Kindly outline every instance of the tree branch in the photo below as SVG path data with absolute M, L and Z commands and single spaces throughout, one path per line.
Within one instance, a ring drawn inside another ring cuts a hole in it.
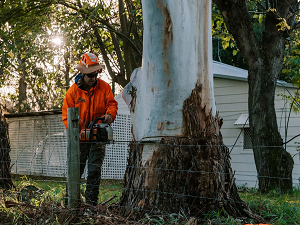
M 257 0 L 258 5 L 265 11 L 267 10 L 262 4 L 259 0 Z
M 139 49 L 141 50 L 143 45 L 140 37 L 137 30 L 136 15 L 134 14 L 133 16 L 131 12 L 134 10 L 136 11 L 136 9 L 132 3 L 132 1 L 130 0 L 125 0 L 128 10 L 129 14 L 129 16 L 130 20 L 131 18 L 132 26 L 132 32 L 134 36 L 135 41 L 138 48 Z
M 284 145 L 288 143 L 294 139 L 300 136 L 300 134 L 299 134 L 295 136 L 294 137 L 282 144 L 284 144 Z
M 293 29 L 299 29 L 300 27 L 300 21 L 297 21 L 294 25 Z
M 114 46 L 114 48 L 116 52 L 118 58 L 121 74 L 125 74 L 125 70 L 123 57 L 121 53 L 120 46 L 119 48 L 119 43 L 116 38 L 114 33 L 112 32 L 110 32 Z
M 126 73 L 127 77 L 131 77 L 130 76 L 132 72 L 131 57 L 132 51 L 130 48 L 130 43 L 129 43 L 127 38 L 122 37 L 123 43 L 123 47 L 125 63 Z M 119 13 L 120 21 L 121 25 L 122 33 L 125 33 L 125 36 L 128 36 L 129 34 L 127 30 L 127 20 L 125 12 L 124 4 L 123 0 L 119 0 Z
M 116 33 L 119 37 L 123 39 L 124 38 L 128 41 L 133 50 L 135 51 L 138 56 L 142 57 L 142 53 L 141 52 L 132 41 L 131 41 L 129 37 L 128 37 L 124 34 L 123 33 L 116 30 L 106 21 L 102 19 L 98 18 L 96 18 L 94 19 L 106 27 L 98 27 L 100 28 L 104 28 L 112 32 Z
M 75 6 L 69 4 L 64 1 L 58 1 L 57 4 L 60 4 L 68 8 L 72 9 L 76 11 L 78 11 L 78 8 Z
M 114 81 L 115 81 L 123 87 L 125 87 L 129 81 L 124 78 L 126 77 L 120 75 L 116 76 L 115 73 L 110 65 L 108 56 L 106 50 L 105 44 L 104 44 L 98 31 L 96 27 L 93 27 L 95 35 L 97 39 L 98 45 L 99 43 L 100 50 L 108 70 L 109 74 Z
M 247 64 L 248 65 L 252 65 L 258 60 L 262 58 L 259 44 L 256 38 L 251 22 L 249 18 L 247 4 L 246 6 L 246 1 L 241 0 L 235 1 L 237 0 L 214 0 L 215 5 L 216 4 L 222 15 L 226 24 L 228 30 L 233 36 Z

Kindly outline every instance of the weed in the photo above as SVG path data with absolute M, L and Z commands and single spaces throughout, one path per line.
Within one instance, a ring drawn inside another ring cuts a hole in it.
M 299 224 L 300 218 L 300 201 L 299 196 L 300 192 L 298 188 L 296 188 L 290 193 L 286 194 L 282 194 L 277 190 L 273 190 L 266 194 L 262 194 L 257 191 L 253 194 L 254 193 L 240 193 L 241 198 L 248 203 L 252 211 L 262 216 L 265 220 L 269 221 L 272 225 L 281 224 Z

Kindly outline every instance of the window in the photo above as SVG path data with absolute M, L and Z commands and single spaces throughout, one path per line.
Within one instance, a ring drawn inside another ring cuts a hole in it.
M 250 128 L 245 128 L 243 129 L 244 131 L 244 136 L 243 149 L 246 150 L 252 149 L 252 143 L 251 139 Z

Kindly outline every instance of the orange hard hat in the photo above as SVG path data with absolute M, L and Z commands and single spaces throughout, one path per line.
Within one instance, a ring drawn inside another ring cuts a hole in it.
M 75 68 L 79 70 L 81 73 L 85 74 L 92 73 L 96 71 L 101 70 L 101 71 L 106 67 L 102 64 L 99 64 L 99 61 L 96 55 L 92 53 L 86 53 L 84 54 L 83 54 L 78 65 Z

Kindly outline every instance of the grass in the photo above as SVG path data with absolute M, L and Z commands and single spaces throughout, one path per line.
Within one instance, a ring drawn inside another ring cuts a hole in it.
M 64 198 L 66 189 L 66 180 L 63 178 L 52 178 L 50 181 L 49 178 L 41 177 L 36 177 L 22 176 L 16 178 L 14 183 L 17 190 L 21 190 L 27 186 L 32 185 L 44 191 L 46 195 L 50 197 L 57 202 L 61 202 Z M 118 202 L 122 192 L 122 182 L 114 180 L 102 180 L 99 189 L 99 194 L 98 198 L 100 203 L 106 201 L 115 195 L 118 196 L 114 200 L 109 203 Z M 86 187 L 86 185 L 83 180 L 80 188 L 81 198 L 84 199 L 84 194 Z
M 14 184 L 17 189 L 10 191 L 6 191 L 0 190 L 0 224 L 74 224 L 93 224 L 101 218 L 92 219 L 98 214 L 88 211 L 81 210 L 78 215 L 78 210 L 74 215 L 74 212 L 67 210 L 64 204 L 64 198 L 66 190 L 65 179 L 56 178 L 52 178 L 52 180 L 46 179 L 42 177 L 32 177 L 25 176 L 21 177 L 14 177 Z M 107 201 L 116 195 L 109 203 L 110 204 L 118 202 L 122 193 L 122 183 L 118 181 L 103 180 L 100 185 L 99 192 L 99 203 Z M 80 186 L 81 198 L 84 202 L 84 193 L 86 185 L 87 184 L 83 183 Z M 8 202 L 14 206 L 11 207 L 6 207 L 5 202 Z M 74 216 L 76 213 L 76 219 Z
M 269 221 L 272 225 L 291 224 L 300 224 L 300 191 L 297 187 L 292 192 L 287 194 L 282 194 L 275 190 L 271 191 L 266 194 L 262 194 L 256 190 L 251 189 L 246 192 L 240 193 L 241 198 L 246 202 L 247 202 L 250 207 L 252 211 L 262 216 L 265 220 Z
M 109 217 L 97 218 L 101 215 L 89 212 L 91 211 L 85 211 L 82 217 L 76 220 L 71 221 L 74 216 L 72 213 L 62 210 L 62 204 L 65 194 L 65 179 L 59 179 L 45 180 L 45 178 L 32 178 L 24 176 L 15 180 L 16 191 L 10 191 L 4 192 L 0 190 L 0 224 L 69 224 L 73 223 L 78 224 L 94 224 L 101 219 Z M 275 190 L 263 195 L 255 189 L 240 189 L 239 195 L 249 206 L 253 212 L 260 215 L 269 223 L 273 225 L 289 224 L 300 224 L 300 190 L 295 188 L 290 194 L 282 194 Z M 113 181 L 105 180 L 101 182 L 99 193 L 99 203 L 104 202 L 110 199 L 115 195 L 118 196 L 108 203 L 118 202 L 123 190 L 121 181 Z M 172 214 L 164 216 L 150 216 L 145 213 L 145 218 L 139 221 L 142 224 L 186 224 L 188 220 L 184 215 Z M 206 215 L 204 222 L 199 224 L 226 224 L 231 225 L 243 224 L 241 219 L 233 218 L 222 212 L 212 212 Z M 22 206 L 18 206 L 9 208 L 5 207 L 5 201 L 20 202 L 26 202 L 31 205 L 38 207 L 36 208 L 30 208 Z M 35 192 L 34 197 L 24 195 L 22 192 L 23 188 L 32 184 L 42 192 Z M 81 184 L 81 198 L 84 199 L 85 184 Z M 246 220 L 249 224 L 254 221 Z

